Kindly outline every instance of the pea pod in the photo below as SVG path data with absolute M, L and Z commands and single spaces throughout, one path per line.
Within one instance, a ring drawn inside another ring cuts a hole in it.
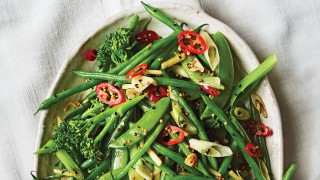
M 168 107 L 170 102 L 170 98 L 165 97 L 156 103 L 155 107 L 144 114 L 142 118 L 127 131 L 109 145 L 110 148 L 121 148 L 130 146 L 136 143 L 140 140 L 147 135 L 148 131 L 149 133 L 159 121 L 162 116 L 166 111 Z
M 124 148 L 120 149 L 112 149 L 112 154 L 111 169 L 113 170 L 125 167 L 128 162 L 129 156 L 128 150 L 127 148 Z
M 221 32 L 218 32 L 211 36 L 217 46 L 220 58 L 220 62 L 217 67 L 218 71 L 216 71 L 216 76 L 217 76 L 221 79 L 221 83 L 224 85 L 225 89 L 221 91 L 219 96 L 217 96 L 213 97 L 213 100 L 220 108 L 224 106 L 228 100 L 231 92 L 234 78 L 234 70 L 233 59 L 231 51 L 227 41 Z M 201 120 L 207 117 L 210 117 L 212 113 L 209 109 L 208 107 L 207 107 L 204 112 L 201 116 Z

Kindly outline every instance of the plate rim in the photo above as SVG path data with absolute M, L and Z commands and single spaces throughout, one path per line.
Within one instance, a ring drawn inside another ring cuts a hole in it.
M 78 54 L 82 46 L 83 46 L 94 36 L 101 31 L 106 27 L 111 25 L 117 21 L 132 14 L 137 14 L 146 10 L 142 7 L 134 7 L 130 9 L 125 10 L 115 14 L 107 18 L 101 23 L 94 28 L 89 32 L 76 44 L 72 50 L 68 55 L 65 61 L 62 65 L 49 89 L 48 93 L 46 98 L 53 96 L 58 86 L 57 85 L 63 77 L 66 68 L 72 63 L 72 59 Z M 184 5 L 175 3 L 166 4 L 156 3 L 148 3 L 161 10 L 170 10 L 179 9 L 191 11 L 195 12 L 199 15 L 203 15 L 207 18 L 209 18 L 213 20 L 230 33 L 233 38 L 236 38 L 231 41 L 238 41 L 236 42 L 244 47 L 254 61 L 255 65 L 261 64 L 260 63 L 255 54 L 247 43 L 230 27 L 225 23 L 211 16 L 202 10 L 192 8 L 189 6 Z M 272 101 L 275 106 L 276 112 L 276 116 L 279 117 L 279 122 L 278 124 L 280 132 L 279 133 L 280 137 L 278 137 L 280 143 L 279 162 L 279 170 L 280 175 L 284 174 L 283 173 L 283 135 L 282 122 L 280 110 L 275 94 L 269 80 L 267 76 L 266 76 L 263 81 L 265 85 L 264 89 L 265 88 L 271 96 Z M 40 147 L 44 131 L 44 124 L 49 110 L 43 110 L 39 119 L 38 129 L 35 146 L 35 151 L 39 149 Z M 34 155 L 34 169 L 37 170 L 38 168 L 38 155 Z

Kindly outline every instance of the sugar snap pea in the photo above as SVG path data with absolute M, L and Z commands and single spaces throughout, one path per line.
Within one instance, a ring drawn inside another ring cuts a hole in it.
M 145 113 L 141 119 L 136 123 L 127 131 L 109 145 L 110 148 L 119 148 L 128 147 L 136 143 L 148 134 L 154 127 L 159 121 L 162 116 L 166 111 L 168 108 L 170 102 L 170 98 L 163 98 L 155 104 L 154 108 Z
M 129 158 L 129 155 L 128 148 L 123 148 L 121 149 L 112 149 L 112 153 L 111 168 L 113 170 L 121 168 L 124 168 L 128 162 Z

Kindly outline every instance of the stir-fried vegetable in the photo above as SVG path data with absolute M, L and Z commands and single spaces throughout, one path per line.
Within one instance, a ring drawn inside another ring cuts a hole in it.
M 51 105 L 71 95 L 94 87 L 95 91 L 90 92 L 82 101 L 61 106 L 67 111 L 71 105 L 76 108 L 61 115 L 59 124 L 53 133 L 53 138 L 48 140 L 35 154 L 41 155 L 49 153 L 57 157 L 58 161 L 53 170 L 51 175 L 40 179 L 68 177 L 79 179 L 205 179 L 211 178 L 222 179 L 227 176 L 237 179 L 248 179 L 252 171 L 255 179 L 272 179 L 270 160 L 264 137 L 272 135 L 272 131 L 260 121 L 260 115 L 267 117 L 267 108 L 260 97 L 252 92 L 254 88 L 258 83 L 274 66 L 277 60 L 273 54 L 254 70 L 247 75 L 239 83 L 234 82 L 234 64 L 231 50 L 226 39 L 222 33 L 216 32 L 212 36 L 207 32 L 200 30 L 205 24 L 191 30 L 185 29 L 159 10 L 146 4 L 142 3 L 146 10 L 154 17 L 170 27 L 174 32 L 167 37 L 161 39 L 156 32 L 145 27 L 144 31 L 134 34 L 139 18 L 135 14 L 128 28 L 120 28 L 106 36 L 104 41 L 98 50 L 90 49 L 84 58 L 89 61 L 99 60 L 100 64 L 96 72 L 88 72 L 81 70 L 71 71 L 77 76 L 92 80 L 87 83 L 57 94 L 40 104 L 39 110 L 47 109 Z M 295 169 L 293 166 L 283 178 L 290 178 Z M 243 98 L 251 94 L 249 103 Z

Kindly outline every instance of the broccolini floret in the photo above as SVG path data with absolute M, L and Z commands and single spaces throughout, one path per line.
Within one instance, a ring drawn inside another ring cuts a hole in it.
M 114 32 L 107 35 L 106 36 L 104 42 L 100 47 L 98 50 L 97 60 L 101 63 L 101 66 L 109 66 L 111 62 L 116 65 L 118 65 L 126 61 L 132 54 L 132 49 L 136 43 L 133 42 L 133 34 L 138 20 L 138 16 L 134 16 L 132 19 L 128 28 L 120 28 L 118 29 Z

